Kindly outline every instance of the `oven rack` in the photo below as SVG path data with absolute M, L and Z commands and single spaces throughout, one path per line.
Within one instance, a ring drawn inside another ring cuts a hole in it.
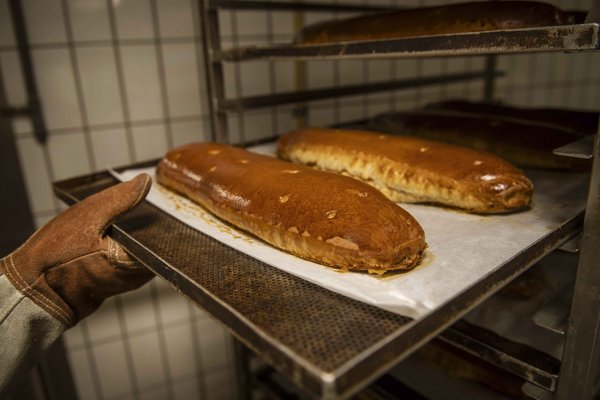
M 291 44 L 277 44 L 269 46 L 221 49 L 218 13 L 221 9 L 287 10 L 291 12 L 310 11 L 370 11 L 345 9 L 337 4 L 331 5 L 275 2 L 200 0 L 200 9 L 203 26 L 203 44 L 207 82 L 209 90 L 212 136 L 214 140 L 228 141 L 227 115 L 232 112 L 241 113 L 251 108 L 244 98 L 225 100 L 223 64 L 250 61 L 265 61 L 294 60 L 299 66 L 312 60 L 335 60 L 341 62 L 350 58 L 367 60 L 381 58 L 393 59 L 460 56 L 484 56 L 486 61 L 481 77 L 484 83 L 482 96 L 487 102 L 493 99 L 496 70 L 496 55 L 544 52 L 596 52 L 600 47 L 600 0 L 593 0 L 584 21 L 574 25 L 448 35 L 390 40 L 303 46 Z M 588 399 L 598 388 L 595 383 L 600 373 L 600 368 L 590 367 L 600 356 L 590 351 L 600 339 L 594 328 L 600 316 L 600 311 L 588 312 L 600 308 L 600 301 L 592 294 L 600 291 L 600 273 L 596 271 L 597 257 L 594 250 L 600 247 L 600 200 L 598 194 L 600 166 L 597 159 L 592 168 L 591 183 L 584 229 L 580 242 L 572 249 L 581 250 L 581 254 L 573 301 L 565 296 L 555 302 L 558 306 L 553 309 L 540 310 L 535 320 L 552 329 L 567 329 L 564 355 L 558 375 L 554 370 L 550 375 L 550 385 L 526 385 L 524 389 L 540 398 L 556 397 L 560 399 L 572 398 L 574 392 L 578 399 Z M 599 152 L 598 135 L 593 135 L 585 140 L 557 150 L 556 154 L 586 158 L 597 157 Z M 300 90 L 296 93 L 286 93 L 285 102 L 301 104 L 309 100 Z M 342 95 L 335 88 L 327 93 L 332 98 Z M 505 359 L 500 349 L 493 349 L 492 354 L 496 351 L 497 359 Z M 569 318 L 565 321 L 563 313 L 569 309 Z M 280 105 L 275 97 L 272 105 Z M 555 387 L 557 392 L 546 391 Z M 561 374 L 560 385 L 556 382 Z M 365 94 L 370 88 L 364 86 Z M 493 285 L 503 285 L 503 281 Z
M 445 304 L 423 317 L 414 320 L 341 296 L 265 264 L 233 249 L 187 226 L 148 203 L 144 202 L 130 214 L 116 223 L 110 234 L 132 254 L 168 282 L 178 291 L 223 323 L 241 343 L 250 348 L 309 394 L 322 399 L 348 398 L 431 339 L 441 334 L 440 338 L 498 365 L 548 390 L 555 390 L 560 362 L 551 357 L 525 348 L 475 326 L 458 321 L 468 312 L 547 254 L 581 231 L 583 214 L 576 213 L 560 223 L 553 231 L 512 257 L 505 263 Z M 118 182 L 107 171 L 58 182 L 54 186 L 56 194 L 67 203 L 72 203 Z M 133 168 L 153 165 L 154 162 L 127 166 Z
M 561 51 L 568 52 L 598 50 L 600 46 L 599 23 L 585 23 L 571 25 L 491 31 L 471 33 L 463 33 L 393 39 L 347 42 L 316 45 L 289 44 L 260 47 L 247 47 L 224 50 L 215 54 L 215 58 L 220 61 L 233 62 L 256 60 L 310 60 L 366 58 L 372 59 L 393 58 L 438 57 L 545 52 Z

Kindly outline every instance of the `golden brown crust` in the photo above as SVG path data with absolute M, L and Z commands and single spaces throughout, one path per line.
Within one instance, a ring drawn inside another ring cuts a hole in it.
M 383 135 L 371 132 L 324 129 L 306 129 L 285 134 L 278 142 L 278 155 L 284 159 L 297 163 L 314 166 L 320 169 L 346 174 L 369 183 L 380 190 L 393 201 L 414 203 L 431 202 L 460 208 L 477 213 L 497 213 L 517 210 L 529 205 L 533 189 L 533 185 L 520 170 L 502 159 L 487 153 L 442 143 L 409 137 Z
M 306 259 L 334 267 L 350 270 L 370 270 L 374 272 L 396 269 L 410 269 L 418 263 L 426 246 L 422 228 L 412 216 L 370 186 L 353 179 L 300 166 L 226 145 L 211 143 L 194 143 L 171 150 L 156 168 L 158 182 L 190 198 L 221 218 L 279 248 Z
M 307 44 L 398 38 L 466 32 L 475 32 L 545 26 L 561 25 L 574 23 L 572 16 L 549 4 L 531 1 L 515 1 L 487 2 L 464 3 L 432 7 L 426 7 L 373 14 L 346 19 L 324 22 L 306 27 L 296 42 Z

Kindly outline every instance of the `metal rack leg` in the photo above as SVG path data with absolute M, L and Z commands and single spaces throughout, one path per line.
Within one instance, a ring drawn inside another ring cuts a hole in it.
M 485 69 L 484 91 L 483 95 L 484 101 L 488 102 L 492 102 L 494 97 L 495 86 L 495 82 L 497 75 L 497 56 L 493 55 L 486 56 Z
M 599 389 L 600 367 L 600 272 L 599 264 L 600 244 L 600 134 L 596 134 L 594 145 L 594 159 L 583 232 L 580 256 L 564 351 L 557 391 L 557 399 L 592 399 Z
M 209 8 L 208 0 L 198 0 L 199 6 L 202 40 L 202 45 L 209 104 L 209 108 L 211 128 L 211 140 L 225 143 L 229 142 L 227 119 L 226 113 L 221 109 L 221 105 L 225 98 L 224 80 L 222 62 L 214 60 L 214 56 L 220 49 L 220 34 L 217 11 Z
M 250 363 L 250 354 L 248 349 L 240 342 L 237 339 L 233 338 L 234 357 L 235 363 L 237 382 L 238 386 L 237 390 L 238 396 L 238 400 L 252 400 L 252 389 Z

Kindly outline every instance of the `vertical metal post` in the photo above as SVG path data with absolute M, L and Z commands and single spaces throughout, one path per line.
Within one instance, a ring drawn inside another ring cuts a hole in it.
M 250 350 L 245 347 L 240 341 L 232 337 L 233 341 L 234 357 L 238 387 L 238 400 L 248 400 L 252 399 L 252 375 L 250 363 Z
M 580 255 L 571 310 L 570 314 L 557 390 L 557 399 L 592 399 L 599 392 L 600 352 L 600 223 L 600 134 L 596 134 L 594 145 L 594 157 L 583 232 Z
M 215 55 L 219 53 L 220 49 L 220 34 L 217 10 L 210 7 L 209 0 L 199 0 L 199 5 L 200 19 L 205 70 L 209 104 L 209 108 L 211 127 L 211 139 L 220 142 L 227 143 L 229 139 L 226 113 L 221 109 L 221 105 L 225 98 L 225 94 L 223 74 L 223 69 L 221 61 L 215 59 Z
M 19 60 L 21 64 L 21 70 L 23 75 L 25 88 L 27 92 L 27 103 L 28 114 L 34 129 L 34 135 L 39 143 L 43 145 L 47 140 L 48 133 L 43 119 L 41 103 L 39 99 L 32 58 L 30 52 L 29 43 L 21 1 L 15 0 L 10 0 L 10 9 L 16 41 L 17 41 Z
M 486 55 L 485 70 L 484 87 L 483 98 L 485 102 L 492 102 L 494 97 L 496 73 L 497 59 L 497 55 Z
M 268 62 L 269 82 L 269 89 L 271 94 L 277 93 L 277 70 L 273 61 Z M 267 36 L 269 45 L 273 45 L 275 40 L 274 37 L 274 21 L 273 12 L 269 10 L 267 13 Z M 277 106 L 273 106 L 271 110 L 271 124 L 272 128 L 271 135 L 272 136 L 280 134 L 278 116 L 279 110 Z
M 295 81 L 295 87 L 296 91 L 301 91 L 306 89 L 307 85 L 307 79 L 306 62 L 302 61 L 294 61 Z M 296 120 L 296 126 L 298 129 L 305 128 L 308 123 L 308 104 L 305 103 L 295 105 L 293 113 Z M 297 35 L 301 30 L 305 24 L 304 15 L 302 12 L 294 12 L 294 34 Z

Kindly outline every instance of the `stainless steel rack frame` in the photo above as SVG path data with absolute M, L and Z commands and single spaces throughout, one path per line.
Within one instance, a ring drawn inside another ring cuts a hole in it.
M 592 153 L 594 160 L 586 210 L 580 256 L 569 319 L 568 321 L 560 376 L 556 395 L 556 399 L 567 399 L 571 398 L 584 399 L 594 398 L 600 390 L 600 295 L 600 271 L 598 265 L 600 255 L 600 132 L 596 134 Z
M 233 99 L 226 99 L 223 66 L 223 62 L 235 62 L 249 60 L 292 60 L 355 57 L 376 57 L 390 51 L 389 47 L 372 48 L 374 42 L 363 42 L 364 44 L 345 44 L 329 46 L 273 46 L 262 48 L 234 49 L 227 51 L 221 49 L 218 11 L 225 9 L 258 10 L 283 10 L 292 12 L 309 11 L 365 12 L 370 11 L 379 11 L 390 8 L 359 6 L 350 6 L 339 4 L 321 4 L 294 2 L 281 2 L 218 0 L 199 0 L 200 19 L 202 27 L 203 50 L 207 82 L 212 139 L 221 142 L 229 142 L 229 132 L 227 117 L 228 112 L 237 112 L 280 104 L 299 103 L 326 98 L 332 98 L 390 90 L 406 89 L 453 82 L 480 79 L 485 80 L 483 97 L 491 101 L 494 81 L 498 75 L 494 55 L 489 55 L 484 68 L 479 73 L 461 74 L 448 74 L 396 81 L 308 91 L 304 90 L 272 96 L 263 96 Z M 399 48 L 392 56 L 398 57 Z
M 272 2 L 213 0 L 200 0 L 200 11 L 204 29 L 204 50 L 211 109 L 212 134 L 215 140 L 228 141 L 227 113 L 287 103 L 299 103 L 331 96 L 382 90 L 382 85 L 373 85 L 327 89 L 319 91 L 288 93 L 278 96 L 232 99 L 224 99 L 223 63 L 256 60 L 274 61 L 283 60 L 341 60 L 351 58 L 402 58 L 486 55 L 486 68 L 476 75 L 430 77 L 430 82 L 442 83 L 459 79 L 485 79 L 483 98 L 491 101 L 494 90 L 494 80 L 497 75 L 495 55 L 521 53 L 598 51 L 600 44 L 600 0 L 593 1 L 584 23 L 573 25 L 399 39 L 312 45 L 286 44 L 221 50 L 218 17 L 220 9 L 237 9 L 305 11 L 378 11 L 367 7 L 359 10 L 352 6 Z M 600 271 L 595 267 L 599 260 L 600 236 L 600 164 L 598 160 L 600 148 L 597 135 L 557 150 L 557 154 L 573 157 L 594 158 L 588 203 L 580 248 L 580 260 L 566 332 L 565 347 L 562 362 L 538 362 L 522 352 L 511 354 L 512 345 L 507 346 L 471 330 L 467 333 L 448 330 L 440 337 L 529 380 L 542 389 L 543 397 L 590 399 L 600 390 L 600 295 Z M 412 321 L 399 328 L 387 345 L 398 353 L 393 359 L 398 360 L 432 337 L 488 295 L 475 288 L 478 294 L 466 301 L 459 295 L 449 306 L 455 311 L 449 314 L 439 310 L 424 321 Z M 325 397 L 348 394 L 354 390 L 344 386 L 345 378 L 329 376 L 329 381 L 318 395 Z M 508 275 L 485 280 L 497 289 L 519 273 L 515 270 L 509 273 L 506 266 L 501 269 Z M 366 351 L 360 357 L 368 360 L 380 357 L 384 364 L 390 365 L 389 355 Z M 429 83 L 417 80 L 408 80 L 390 88 L 418 86 Z M 367 364 L 357 363 L 354 368 L 367 374 L 362 368 Z M 551 250 L 545 248 L 535 257 L 542 257 Z M 521 260 L 523 269 L 530 265 L 530 260 Z M 353 375 L 353 379 L 364 382 L 364 376 Z M 563 304 L 555 309 L 563 310 L 570 306 Z M 414 336 L 414 332 L 419 332 L 419 340 Z
M 186 226 L 147 203 L 116 223 L 110 234 L 135 256 L 168 281 L 178 290 L 227 326 L 236 338 L 289 378 L 310 395 L 324 399 L 347 398 L 384 373 L 393 365 L 436 336 L 522 376 L 560 399 L 591 399 L 598 390 L 600 362 L 600 271 L 597 267 L 600 244 L 600 142 L 596 134 L 592 150 L 563 151 L 567 154 L 592 154 L 594 159 L 586 213 L 573 216 L 540 241 L 522 251 L 501 267 L 423 318 L 412 320 L 338 295 L 271 267 L 236 251 Z M 562 361 L 530 352 L 513 351 L 513 345 L 457 320 L 583 228 L 583 232 L 578 269 Z M 344 90 L 354 93 L 359 87 L 328 89 L 319 93 L 291 93 L 275 98 L 224 99 L 223 62 L 245 60 L 250 50 L 221 51 L 217 13 L 222 8 L 264 9 L 268 7 L 293 11 L 308 9 L 360 11 L 353 7 L 290 3 L 200 0 L 201 15 L 213 134 L 215 140 L 228 141 L 227 113 L 288 102 L 304 102 L 315 98 L 344 95 Z M 489 99 L 493 93 L 493 82 L 496 75 L 494 54 L 527 51 L 593 51 L 598 49 L 598 21 L 588 21 L 584 24 L 567 27 L 550 27 L 524 32 L 501 31 L 482 35 L 447 35 L 420 40 L 421 47 L 430 42 L 443 49 L 438 55 L 467 55 L 471 46 L 481 49 L 478 54 L 489 54 L 486 69 L 471 76 L 432 77 L 432 85 L 458 79 L 485 79 L 484 96 Z M 72 203 L 116 183 L 115 179 L 105 172 L 55 183 L 55 191 L 63 200 Z M 385 55 L 396 57 L 431 56 L 424 47 L 407 48 L 409 42 L 394 43 L 397 47 Z M 323 58 L 342 59 L 342 54 L 333 52 L 325 55 L 286 55 L 292 59 Z M 361 44 L 351 56 L 370 59 L 373 47 Z M 493 36 L 513 41 L 513 47 L 493 47 L 490 41 Z M 597 0 L 589 15 L 597 15 L 600 4 Z M 320 45 L 310 51 L 334 51 Z M 376 84 L 365 90 L 382 90 Z M 403 84 L 427 84 L 417 80 Z M 263 54 L 264 59 L 281 59 Z

